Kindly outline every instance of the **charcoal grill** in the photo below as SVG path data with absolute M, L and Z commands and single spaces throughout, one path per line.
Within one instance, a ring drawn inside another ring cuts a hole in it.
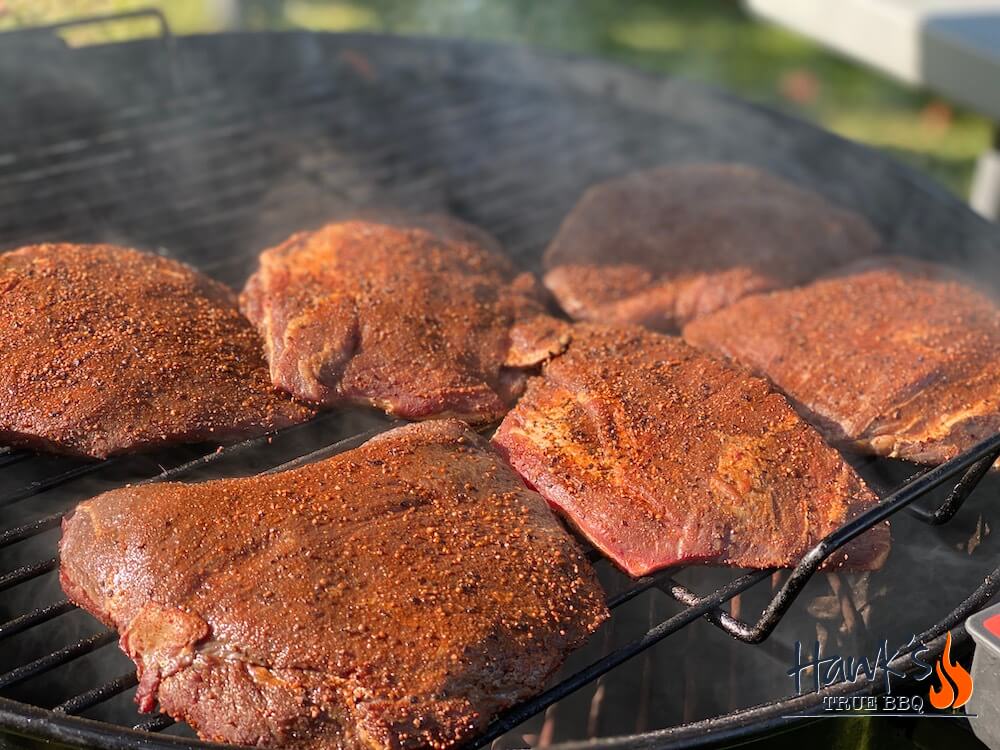
M 121 242 L 178 257 L 235 286 L 243 283 L 261 247 L 337 213 L 383 205 L 452 213 L 494 232 L 523 266 L 537 270 L 544 245 L 585 186 L 633 168 L 680 161 L 736 160 L 761 166 L 865 214 L 895 250 L 945 261 L 995 280 L 1000 234 L 938 186 L 884 156 L 786 116 L 700 87 L 600 62 L 492 45 L 355 34 L 245 33 L 173 38 L 164 24 L 161 38 L 73 50 L 48 30 L 5 35 L 0 46 L 0 130 L 0 248 L 48 240 Z M 962 644 L 961 622 L 1000 590 L 987 497 L 996 485 L 986 470 L 1000 454 L 1000 435 L 940 467 L 924 472 L 889 461 L 858 459 L 858 467 L 885 498 L 879 506 L 821 542 L 792 572 L 677 569 L 630 581 L 593 555 L 615 613 L 610 625 L 577 653 L 547 692 L 510 710 L 472 743 L 472 747 L 584 742 L 587 747 L 643 747 L 721 743 L 792 725 L 829 695 L 879 692 L 879 676 L 796 696 L 786 675 L 791 641 L 816 638 L 860 653 L 880 639 L 916 635 L 937 655 L 950 628 Z M 137 716 L 130 704 L 135 672 L 113 644 L 117 638 L 66 601 L 55 578 L 58 525 L 77 501 L 123 483 L 251 474 L 345 450 L 392 423 L 365 411 L 336 411 L 274 435 L 227 446 L 193 446 L 97 463 L 39 456 L 0 448 L 0 728 L 14 745 L 37 740 L 100 748 L 208 747 L 165 716 Z M 815 571 L 838 546 L 892 516 L 894 549 L 885 571 L 857 578 Z M 909 671 L 906 657 L 893 665 Z

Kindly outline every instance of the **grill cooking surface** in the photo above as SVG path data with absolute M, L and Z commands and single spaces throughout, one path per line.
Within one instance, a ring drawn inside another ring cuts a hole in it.
M 696 89 L 584 61 L 543 58 L 517 51 L 431 42 L 292 34 L 180 40 L 173 63 L 157 42 L 136 43 L 80 51 L 46 50 L 46 64 L 25 75 L 17 102 L 0 103 L 0 247 L 47 240 L 110 241 L 161 251 L 238 287 L 252 270 L 256 251 L 335 214 L 380 204 L 451 213 L 495 233 L 523 266 L 537 270 L 541 250 L 586 185 L 637 167 L 683 159 L 736 159 L 767 167 L 862 212 L 901 250 L 957 262 L 973 271 L 991 267 L 998 236 L 957 203 L 890 162 L 802 125 Z M 507 713 L 475 742 L 480 747 L 518 727 L 501 745 L 664 730 L 662 741 L 704 736 L 708 728 L 732 730 L 808 707 L 813 696 L 730 717 L 727 723 L 671 727 L 790 696 L 790 643 L 817 638 L 851 653 L 873 652 L 883 638 L 903 644 L 913 634 L 934 637 L 992 596 L 1000 581 L 988 560 L 997 547 L 988 533 L 989 511 L 974 498 L 952 519 L 1000 451 L 999 437 L 946 465 L 924 473 L 891 493 L 915 468 L 866 460 L 859 467 L 887 499 L 871 513 L 832 536 L 792 572 L 675 569 L 630 581 L 592 553 L 613 610 L 612 622 L 570 660 L 551 690 Z M 338 410 L 277 434 L 226 447 L 196 446 L 96 463 L 47 457 L 4 449 L 0 461 L 0 725 L 92 745 L 120 747 L 192 736 L 163 716 L 139 716 L 131 705 L 135 670 L 114 644 L 116 636 L 67 603 L 57 583 L 55 550 L 60 520 L 78 501 L 123 483 L 249 475 L 352 448 L 391 422 L 370 412 Z M 885 570 L 865 577 L 811 575 L 836 546 L 892 514 L 894 549 Z M 122 734 L 124 726 L 158 736 Z

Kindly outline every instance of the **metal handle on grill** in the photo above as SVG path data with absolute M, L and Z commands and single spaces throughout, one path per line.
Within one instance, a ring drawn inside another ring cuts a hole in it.
M 164 13 L 156 8 L 149 7 L 114 13 L 86 15 L 60 21 L 1 32 L 0 35 L 11 37 L 15 36 L 30 37 L 42 34 L 48 34 L 69 28 L 141 18 L 150 18 L 158 23 L 160 32 L 159 37 L 166 60 L 168 84 L 174 88 L 176 84 L 176 61 L 175 38 Z

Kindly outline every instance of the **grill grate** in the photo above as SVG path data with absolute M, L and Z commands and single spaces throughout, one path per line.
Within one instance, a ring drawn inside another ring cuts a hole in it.
M 685 606 L 681 611 L 651 627 L 645 634 L 564 679 L 540 695 L 504 713 L 470 747 L 482 747 L 698 619 L 705 618 L 735 638 L 751 644 L 765 640 L 820 565 L 841 546 L 955 477 L 961 478 L 942 505 L 919 516 L 930 524 L 944 513 L 952 517 L 983 475 L 982 464 L 991 465 L 1000 455 L 1000 436 L 995 436 L 948 463 L 920 474 L 864 515 L 827 537 L 804 557 L 769 602 L 753 626 L 721 610 L 722 605 L 773 576 L 775 571 L 767 570 L 744 574 L 708 594 L 700 595 L 676 581 L 677 568 L 636 580 L 607 600 L 611 610 L 654 588 Z M 116 633 L 106 629 L 62 647 L 0 675 L 0 690 L 5 690 L 60 667 L 116 641 Z M 183 479 L 209 466 L 249 451 L 266 450 L 273 437 L 260 437 L 213 451 L 142 481 L 153 482 Z M 130 672 L 65 700 L 53 709 L 60 714 L 75 715 L 136 686 L 135 674 Z M 17 503 L 110 466 L 111 460 L 74 468 L 49 480 L 28 485 L 5 496 L 0 504 Z M 63 599 L 0 624 L 0 641 L 72 611 L 76 607 Z M 7 529 L 0 538 L 0 549 L 56 527 L 65 512 L 58 512 L 18 527 Z M 53 557 L 21 566 L 0 577 L 0 591 L 55 571 L 59 561 Z M 270 470 L 283 469 L 358 446 L 374 433 L 368 432 L 323 448 Z M 962 605 L 969 612 L 981 606 L 1000 588 L 1000 568 L 984 586 Z M 169 717 L 158 715 L 134 725 L 136 731 L 159 732 L 175 724 Z M 288 428 L 281 436 L 317 426 L 312 423 Z M 325 414 L 316 421 L 334 420 L 335 414 Z
M 102 110 L 97 124 L 91 115 L 38 127 L 29 114 L 0 134 L 0 244 L 7 247 L 46 239 L 111 240 L 167 251 L 232 284 L 241 284 L 259 248 L 334 212 L 372 203 L 399 203 L 422 210 L 446 210 L 490 229 L 526 267 L 535 267 L 546 240 L 585 185 L 637 166 L 680 158 L 736 158 L 731 146 L 716 132 L 720 145 L 705 145 L 691 121 L 608 104 L 607 90 L 596 98 L 493 80 L 489 87 L 452 65 L 429 69 L 435 86 L 398 71 L 360 72 L 336 50 L 330 67 L 317 77 L 315 62 L 263 93 L 244 81 Z M 701 593 L 681 581 L 685 571 L 675 568 L 636 581 L 617 579 L 608 603 L 617 613 L 641 597 L 672 607 L 666 616 L 655 615 L 637 636 L 617 646 L 608 638 L 603 655 L 575 669 L 542 694 L 504 713 L 471 746 L 481 748 L 670 637 L 704 620 L 735 640 L 757 645 L 770 636 L 826 558 L 851 539 L 904 509 L 930 526 L 950 522 L 1000 454 L 999 435 L 942 466 L 918 474 L 885 497 L 880 505 L 819 543 L 792 572 L 760 571 L 736 576 Z M 76 503 L 97 491 L 130 482 L 164 481 L 270 471 L 349 449 L 391 423 L 371 415 L 334 411 L 276 434 L 217 449 L 179 449 L 150 457 L 87 463 L 48 459 L 23 451 L 0 448 L 0 593 L 55 581 L 55 529 Z M 49 710 L 14 702 L 34 680 L 72 665 L 116 640 L 112 631 L 68 631 L 69 636 L 2 669 L 0 685 L 0 723 L 35 732 L 41 720 L 63 739 L 107 746 L 177 746 L 178 738 L 156 735 L 175 724 L 168 716 L 154 716 L 133 725 L 139 736 L 77 717 L 127 693 L 137 685 L 133 670 L 73 681 L 75 693 L 52 698 Z M 76 608 L 62 597 L 10 611 L 0 599 L 0 644 L 72 618 Z M 959 622 L 1000 590 L 1000 567 L 924 635 L 930 639 Z M 741 619 L 751 609 L 741 597 L 760 593 L 772 581 L 756 619 Z M 943 501 L 915 503 L 941 487 L 950 489 Z
M 655 588 L 685 606 L 681 611 L 651 627 L 645 634 L 557 683 L 540 695 L 513 708 L 494 722 L 471 746 L 482 747 L 698 619 L 705 618 L 735 638 L 751 644 L 765 640 L 820 565 L 841 546 L 955 477 L 961 478 L 941 506 L 920 516 L 931 524 L 943 511 L 953 516 L 983 475 L 982 463 L 992 464 L 1000 455 L 1000 436 L 995 436 L 948 463 L 921 473 L 864 515 L 827 537 L 807 554 L 768 603 L 759 619 L 751 625 L 723 611 L 720 607 L 742 593 L 772 577 L 774 570 L 750 572 L 707 594 L 699 595 L 676 581 L 677 568 L 636 580 L 607 600 L 612 610 Z M 8 689 L 114 642 L 117 634 L 107 629 L 62 647 L 0 675 L 0 690 Z M 204 468 L 248 451 L 265 450 L 274 437 L 260 437 L 208 453 L 143 481 L 152 482 L 184 479 Z M 130 672 L 59 703 L 53 710 L 66 715 L 77 714 L 136 686 L 135 675 Z M 0 625 L 0 641 L 76 609 L 64 599 L 18 616 Z M 21 566 L 0 577 L 0 591 L 54 571 L 59 562 L 53 557 Z M 55 527 L 65 513 L 59 512 L 5 531 L 0 539 L 0 549 Z M 37 482 L 7 495 L 15 503 L 41 494 L 84 475 L 77 467 L 46 482 Z M 366 432 L 272 469 L 283 469 L 355 447 L 375 433 Z M 963 604 L 969 612 L 981 607 L 1000 588 L 1000 569 L 996 570 L 990 582 Z M 137 731 L 159 732 L 175 723 L 169 717 L 157 715 L 134 726 Z M 283 431 L 283 435 L 304 429 L 310 425 L 298 425 Z M 85 466 L 93 472 L 106 467 L 110 462 Z M 330 413 L 318 421 L 334 419 Z

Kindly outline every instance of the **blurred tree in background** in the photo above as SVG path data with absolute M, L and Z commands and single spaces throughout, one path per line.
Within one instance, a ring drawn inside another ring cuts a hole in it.
M 528 44 L 562 51 L 599 56 L 708 83 L 812 119 L 840 134 L 890 150 L 899 158 L 929 172 L 965 196 L 975 158 L 989 144 L 989 126 L 985 119 L 925 93 L 908 89 L 783 30 L 753 20 L 732 0 L 356 0 L 350 2 L 315 0 L 0 0 L 0 29 L 38 24 L 87 14 L 110 13 L 143 7 L 160 7 L 178 34 L 239 29 L 305 28 L 331 31 L 356 30 L 469 37 Z M 143 19 L 74 29 L 64 34 L 71 44 L 101 43 L 157 33 L 155 25 Z

